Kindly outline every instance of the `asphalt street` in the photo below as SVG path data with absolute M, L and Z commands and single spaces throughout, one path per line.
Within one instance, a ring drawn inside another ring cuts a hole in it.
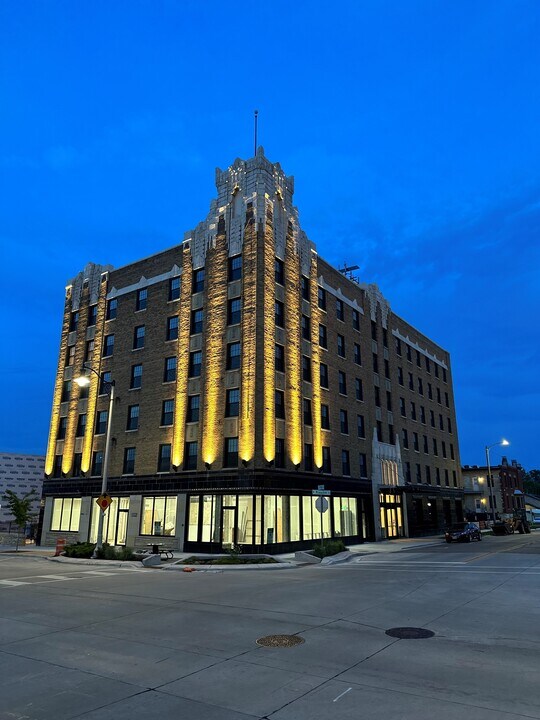
M 540 717 L 540 601 L 540 535 L 539 531 L 528 536 L 491 537 L 467 545 L 437 545 L 361 555 L 344 565 L 306 566 L 275 572 L 208 571 L 187 573 L 158 570 L 56 563 L 29 555 L 0 554 L 0 719 L 5 720 L 125 720 L 183 718 L 191 720 L 327 720 L 332 719 L 497 720 Z M 397 639 L 386 634 L 387 629 L 409 626 L 433 630 L 434 636 L 426 639 Z M 296 635 L 304 641 L 293 647 L 260 647 L 255 641 L 267 635 Z

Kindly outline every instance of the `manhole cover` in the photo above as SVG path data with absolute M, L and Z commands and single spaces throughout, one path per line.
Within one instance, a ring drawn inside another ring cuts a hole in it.
M 421 628 L 409 627 L 398 627 L 396 628 L 392 628 L 386 631 L 386 634 L 392 637 L 403 639 L 419 639 L 434 637 L 434 632 L 432 631 Z
M 268 647 L 292 647 L 304 643 L 304 639 L 296 635 L 270 635 L 257 639 L 256 643 L 261 646 Z

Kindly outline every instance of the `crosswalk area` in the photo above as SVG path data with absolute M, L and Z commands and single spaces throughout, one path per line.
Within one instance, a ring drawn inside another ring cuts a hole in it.
M 142 572 L 135 568 L 112 570 L 95 570 L 79 571 L 67 574 L 51 574 L 35 575 L 10 579 L 0 579 L 0 590 L 31 585 L 90 579 L 95 579 L 101 577 L 109 577 L 117 575 L 125 575 L 126 572 Z

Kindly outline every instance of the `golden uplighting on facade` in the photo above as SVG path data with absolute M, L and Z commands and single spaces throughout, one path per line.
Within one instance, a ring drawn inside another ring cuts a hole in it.
M 318 287 L 317 264 L 317 256 L 313 251 L 311 255 L 310 278 L 311 333 L 312 363 L 312 421 L 313 447 L 314 463 L 316 467 L 320 469 L 323 463 L 322 454 L 321 409 L 321 397 L 320 374 L 318 369 L 320 365 L 319 328 L 320 318 L 320 311 L 318 305 Z
M 264 332 L 263 345 L 264 349 L 263 384 L 264 405 L 263 410 L 263 452 L 266 462 L 272 462 L 275 457 L 275 251 L 272 224 L 267 222 L 265 231 L 264 254 Z
M 94 427 L 100 379 L 95 373 L 89 373 L 89 378 L 90 383 L 89 388 L 87 406 L 87 419 L 82 451 L 81 468 L 82 472 L 86 473 L 90 468 L 92 455 L 93 443 Z M 104 330 L 104 325 L 107 303 L 107 275 L 103 275 L 101 280 L 100 289 L 100 293 L 97 305 L 97 312 L 94 341 L 94 348 L 90 364 L 95 371 L 100 373 L 101 367 L 102 346 Z
M 227 286 L 228 256 L 225 236 L 217 235 L 215 249 L 207 250 L 205 280 L 206 288 L 205 333 L 206 340 L 205 377 L 203 400 L 202 455 L 203 461 L 211 465 L 215 460 L 220 451 L 218 446 L 222 441 L 223 430 L 224 390 L 223 380 L 224 372 L 224 340 L 226 332 L 227 310 Z
M 241 341 L 242 355 L 241 399 L 239 425 L 239 456 L 242 461 L 248 462 L 253 458 L 255 450 L 255 421 L 254 402 L 255 380 L 256 350 L 256 265 L 257 257 L 254 226 L 251 222 L 247 225 L 244 237 L 242 263 L 242 293 L 243 297 Z
M 302 388 L 301 365 L 301 295 L 299 291 L 299 284 L 301 275 L 300 266 L 300 258 L 296 250 L 292 226 L 289 224 L 286 241 L 286 247 L 284 267 L 285 279 L 285 323 L 287 335 L 287 343 L 285 352 L 286 384 L 285 402 L 287 426 L 286 441 L 287 453 L 294 466 L 298 465 L 302 459 Z
M 60 351 L 56 375 L 48 442 L 45 465 L 45 475 L 51 475 L 54 465 L 54 460 L 56 452 L 56 445 L 60 416 L 61 400 L 64 375 L 71 310 L 71 296 L 72 288 L 71 285 L 66 287 L 66 292 Z
M 184 457 L 185 429 L 190 345 L 190 322 L 192 278 L 192 262 L 189 246 L 185 246 L 183 250 L 181 290 L 179 313 L 179 325 L 177 345 L 177 376 L 176 383 L 172 451 L 172 464 L 178 467 L 182 465 Z

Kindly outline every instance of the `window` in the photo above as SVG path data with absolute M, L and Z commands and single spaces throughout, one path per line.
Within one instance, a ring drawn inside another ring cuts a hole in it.
M 359 365 L 361 365 L 361 349 L 359 344 L 358 343 L 354 343 L 354 362 Z
M 426 455 L 427 454 L 429 453 L 428 442 L 428 437 L 425 435 L 423 435 L 423 451 Z
M 419 351 L 417 349 L 416 354 L 416 363 L 418 367 L 421 367 L 421 355 Z
M 172 316 L 167 318 L 167 324 L 166 339 L 167 341 L 174 340 L 178 339 L 178 316 Z
M 310 282 L 308 278 L 304 276 L 301 276 L 301 294 L 303 299 L 307 301 L 311 300 L 310 299 Z
M 365 423 L 364 416 L 362 415 L 357 415 L 357 433 L 358 437 L 364 439 L 365 437 Z
M 371 336 L 372 340 L 377 341 L 377 326 L 376 322 L 372 320 L 371 323 Z
M 408 437 L 408 433 L 406 429 L 402 429 L 402 437 L 403 447 L 406 449 L 410 448 L 409 447 Z
M 88 311 L 88 327 L 95 326 L 97 321 L 97 305 L 93 305 L 89 306 Z
M 188 397 L 188 402 L 186 422 L 199 422 L 200 395 L 193 395 Z
M 240 297 L 229 299 L 228 303 L 227 316 L 227 321 L 228 325 L 235 325 L 241 323 L 241 310 L 242 306 Z
M 111 320 L 117 318 L 117 313 L 118 301 L 116 298 L 108 300 L 107 304 L 106 315 L 106 320 Z
M 224 467 L 234 467 L 238 465 L 238 437 L 233 437 L 231 438 L 226 438 L 225 440 L 224 463 Z
M 62 473 L 62 462 L 63 456 L 61 455 L 55 455 L 52 473 L 52 477 L 56 478 L 60 478 Z
M 65 439 L 67 426 L 67 417 L 63 416 L 64 417 L 60 417 L 57 438 L 57 440 L 60 440 Z
M 74 364 L 75 354 L 75 347 L 74 345 L 67 347 L 65 366 L 68 367 L 73 365 Z
M 412 373 L 408 373 L 408 385 L 410 390 L 414 390 L 414 380 L 413 375 Z
M 329 408 L 328 405 L 321 404 L 321 428 L 329 431 L 330 427 Z
M 402 367 L 399 367 L 397 368 L 398 372 L 398 381 L 399 385 L 403 386 L 404 384 L 403 371 Z
M 413 435 L 413 446 L 414 450 L 418 452 L 419 450 L 419 440 L 418 433 L 414 432 Z
M 105 335 L 104 342 L 103 357 L 107 357 L 112 356 L 114 348 L 114 334 Z
M 427 372 L 430 373 L 431 373 L 431 364 L 430 360 L 426 355 L 425 357 L 425 367 Z
M 278 258 L 275 258 L 275 282 L 281 285 L 285 285 L 284 276 L 284 265 L 283 261 Z
M 382 427 L 382 423 L 381 421 L 377 421 L 376 425 L 377 437 L 378 442 L 384 442 L 383 435 Z
M 144 347 L 145 343 L 145 326 L 143 325 L 135 328 L 134 331 L 133 345 L 133 349 L 139 349 Z
M 359 467 L 360 477 L 362 478 L 366 478 L 368 477 L 367 466 L 367 455 L 364 453 L 360 453 L 359 456 Z
M 274 463 L 276 468 L 285 468 L 285 444 L 284 439 L 280 438 L 275 438 L 275 452 Z
M 347 436 L 349 432 L 348 425 L 348 415 L 346 410 L 341 409 L 339 412 L 340 418 L 340 432 L 343 434 L 347 434 Z
M 435 370 L 435 377 L 438 378 L 439 378 L 439 367 L 436 363 L 434 366 Z
M 240 399 L 239 388 L 235 388 L 226 390 L 226 398 L 225 417 L 237 417 L 239 414 L 239 403 Z
M 70 317 L 69 332 L 73 332 L 77 331 L 79 319 L 79 312 L 75 311 L 71 313 Z
M 53 502 L 50 531 L 77 532 L 79 529 L 81 502 L 81 498 L 54 498 Z
M 170 399 L 168 400 L 164 400 L 162 404 L 161 426 L 169 426 L 173 425 L 174 409 L 174 400 Z
M 384 359 L 384 371 L 385 377 L 386 379 L 390 379 L 390 370 L 389 361 L 386 359 Z
M 392 424 L 388 424 L 388 443 L 393 445 L 395 443 L 394 428 Z
M 193 334 L 197 334 L 202 333 L 203 329 L 203 320 L 204 314 L 202 309 L 192 310 L 191 314 L 190 333 Z
M 426 424 L 425 406 L 420 406 L 420 421 L 422 424 Z
M 416 412 L 416 408 L 415 403 L 411 401 L 410 405 L 411 413 L 411 419 L 416 421 L 417 417 Z
M 137 291 L 136 302 L 136 311 L 144 310 L 147 306 L 147 288 L 141 289 Z
M 375 386 L 374 389 L 375 400 L 375 404 L 377 407 L 381 407 L 380 388 L 377 386 Z
M 389 412 L 393 411 L 392 410 L 392 402 L 391 393 L 390 391 L 386 391 L 386 407 Z
M 449 396 L 448 392 L 445 392 L 445 405 L 448 409 L 449 407 Z
M 411 469 L 410 462 L 406 461 L 404 465 L 405 465 L 405 479 L 406 483 L 411 483 Z
M 412 350 L 410 346 L 408 345 L 407 344 L 406 353 L 407 361 L 412 362 Z
M 313 445 L 309 443 L 304 443 L 304 470 L 308 472 L 313 471 Z
M 172 382 L 176 380 L 176 364 L 177 362 L 176 357 L 169 357 L 165 359 L 164 371 L 163 382 Z M 190 359 L 191 361 L 191 356 L 195 353 L 190 353 Z
M 347 393 L 346 374 L 342 371 L 338 371 L 338 380 L 339 394 L 346 395 Z
M 352 309 L 352 324 L 354 329 L 359 331 L 360 329 L 360 314 L 358 310 L 354 309 Z
M 302 376 L 303 380 L 307 382 L 311 382 L 312 378 L 311 373 L 311 359 L 306 356 L 302 356 Z
M 331 457 L 330 448 L 326 446 L 322 446 L 322 458 L 323 462 L 322 465 L 322 469 L 323 473 L 331 473 Z
M 328 367 L 326 364 L 322 363 L 320 365 L 320 384 L 322 388 L 324 388 L 328 389 L 329 386 Z
M 80 452 L 75 452 L 73 456 L 73 463 L 71 471 L 72 477 L 76 477 L 81 475 L 82 453 Z
M 326 290 L 319 286 L 318 289 L 318 307 L 322 310 L 326 311 Z
M 241 362 L 241 347 L 239 341 L 234 343 L 230 343 L 227 345 L 226 368 L 227 370 L 231 370 L 240 368 Z
M 303 420 L 305 425 L 312 426 L 312 417 L 311 400 L 304 397 L 303 402 Z
M 200 269 L 193 272 L 193 276 L 192 289 L 192 293 L 196 293 L 204 291 L 205 269 Z
M 284 306 L 281 301 L 275 300 L 275 322 L 276 326 L 283 328 L 285 327 L 284 320 Z
M 372 353 L 372 358 L 373 372 L 378 374 L 379 370 L 378 363 L 378 356 L 376 353 Z
M 452 425 L 450 417 L 448 417 L 447 420 L 447 429 L 449 433 L 452 433 Z
M 443 440 L 441 443 L 442 454 L 443 458 L 447 458 L 446 444 Z
M 91 339 L 86 342 L 84 363 L 85 362 L 86 363 L 91 361 L 93 354 L 95 343 L 94 339 Z
M 169 497 L 163 496 L 155 497 L 144 497 L 143 500 L 141 522 L 141 527 L 140 531 L 141 535 L 160 536 L 174 536 L 177 510 L 177 500 L 176 496 Z
M 420 484 L 422 482 L 421 469 L 421 465 L 417 463 L 416 466 L 416 475 L 415 480 L 417 484 Z
M 452 471 L 453 479 L 453 486 L 456 487 L 457 487 L 457 474 L 455 470 Z
M 418 378 L 418 393 L 421 395 L 423 395 L 423 382 L 421 378 Z
M 429 484 L 431 484 L 431 473 L 430 466 L 426 465 L 425 468 L 425 472 L 426 482 Z
M 240 280 L 242 276 L 242 256 L 240 255 L 229 258 L 228 263 L 228 281 L 230 282 Z
M 336 299 L 336 316 L 338 320 L 343 321 L 344 321 L 344 304 L 342 300 L 337 298 Z
M 395 338 L 395 346 L 397 355 L 400 356 L 402 355 L 401 342 L 401 341 L 399 338 Z
M 345 345 L 345 337 L 339 334 L 337 336 L 337 353 L 340 357 L 345 358 L 346 354 Z
M 169 280 L 168 302 L 180 299 L 180 277 L 174 277 Z
M 202 351 L 195 351 L 190 353 L 189 360 L 189 366 L 188 373 L 189 377 L 199 377 L 201 373 L 202 359 Z
M 135 465 L 136 447 L 129 447 L 124 449 L 123 474 L 134 474 L 135 470 Z
M 441 404 L 441 392 L 439 387 L 438 386 L 436 391 L 437 393 L 437 403 L 440 404 Z
M 86 421 L 87 417 L 86 414 L 79 414 L 78 417 L 77 422 L 76 433 L 76 437 L 83 437 L 85 433 L 86 425 Z
M 142 384 L 142 376 L 143 368 L 142 364 L 136 364 L 131 367 L 130 389 L 134 389 L 141 388 Z
M 197 470 L 198 445 L 197 441 L 185 442 L 184 464 L 183 467 L 184 470 Z
M 281 372 L 285 372 L 285 361 L 284 348 L 282 345 L 276 344 L 275 347 L 275 370 Z
M 432 441 L 433 443 L 433 454 L 436 456 L 438 456 L 437 440 L 434 437 Z
M 445 368 L 442 368 L 442 374 L 443 382 L 447 383 L 447 372 Z
M 355 390 L 356 400 L 363 401 L 364 396 L 363 395 L 363 383 L 361 379 L 356 377 L 355 382 Z
M 388 348 L 388 336 L 387 329 L 385 328 L 383 328 L 383 346 L 386 348 Z
M 139 425 L 139 404 L 135 405 L 129 405 L 128 410 L 127 423 L 126 430 L 130 431 L 133 430 L 137 430 Z
M 159 447 L 157 472 L 169 472 L 171 467 L 171 444 L 160 444 Z
M 350 460 L 349 451 L 347 450 L 342 450 L 342 474 L 345 476 L 350 476 Z
M 284 393 L 279 390 L 275 390 L 275 417 L 281 419 L 285 419 L 285 408 Z
M 102 475 L 103 463 L 103 451 L 95 451 L 93 454 L 91 475 L 98 476 Z
M 327 329 L 325 325 L 321 324 L 319 324 L 319 343 L 320 347 L 327 349 L 328 345 L 327 336 Z
M 445 486 L 449 487 L 449 473 L 448 469 L 446 469 L 444 470 L 445 478 Z
M 433 398 L 432 384 L 428 383 L 428 397 L 431 401 Z
M 97 435 L 106 433 L 108 413 L 107 409 L 102 411 L 98 411 L 97 415 L 96 428 L 95 434 Z
M 430 410 L 430 423 L 433 428 L 435 428 L 435 415 L 433 410 Z
M 303 340 L 311 341 L 311 327 L 310 318 L 302 314 L 301 323 L 301 332 Z

